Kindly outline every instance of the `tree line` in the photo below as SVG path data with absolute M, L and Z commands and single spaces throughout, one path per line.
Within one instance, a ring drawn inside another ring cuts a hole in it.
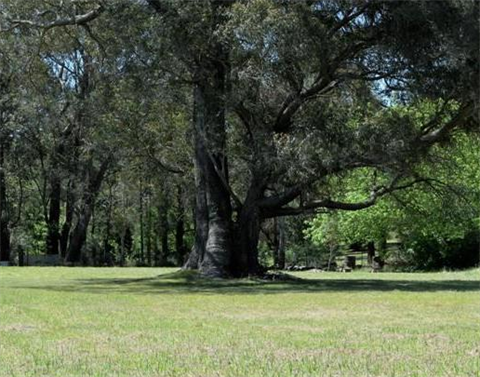
M 358 211 L 374 206 L 381 199 L 405 191 L 435 189 L 444 184 L 427 165 L 452 157 L 441 153 L 462 132 L 473 141 L 478 130 L 478 3 L 474 1 L 355 1 L 343 0 L 267 1 L 88 0 L 20 3 L 6 0 L 0 6 L 0 260 L 10 260 L 16 247 L 61 256 L 67 263 L 124 264 L 131 258 L 144 265 L 174 264 L 197 269 L 207 276 L 242 276 L 262 273 L 258 242 L 271 239 L 272 248 L 282 249 L 281 230 L 284 217 L 314 215 L 320 212 Z

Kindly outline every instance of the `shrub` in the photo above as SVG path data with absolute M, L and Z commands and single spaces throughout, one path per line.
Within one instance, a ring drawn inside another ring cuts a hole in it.
M 463 269 L 473 267 L 479 265 L 480 251 L 480 233 L 477 231 L 467 232 L 463 238 L 443 239 L 432 236 L 418 235 L 412 236 L 399 251 L 394 254 L 389 255 L 389 259 L 390 263 L 394 268 L 404 270 L 421 270 L 425 271 L 438 270 L 443 268 L 452 269 Z

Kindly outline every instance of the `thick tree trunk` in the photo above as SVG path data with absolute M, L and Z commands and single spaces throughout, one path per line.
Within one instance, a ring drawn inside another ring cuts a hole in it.
M 5 165 L 5 147 L 4 142 L 0 139 L 0 262 L 10 262 L 10 237 L 9 222 L 7 208 L 7 195 L 6 188 Z
M 258 245 L 261 220 L 258 207 L 251 205 L 243 207 L 239 214 L 239 218 L 235 226 L 235 235 L 233 249 L 234 251 L 232 259 L 231 269 L 233 276 L 238 277 L 252 275 L 256 275 L 260 273 L 260 266 L 258 260 Z
M 368 265 L 372 265 L 374 257 L 375 257 L 375 245 L 373 241 L 369 241 L 367 245 L 367 257 Z
M 261 227 L 261 216 L 260 209 L 257 205 L 258 200 L 262 194 L 262 184 L 254 179 L 249 189 L 244 203 L 238 214 L 238 218 L 235 224 L 235 234 L 233 246 L 233 254 L 230 267 L 233 275 L 238 277 L 250 275 L 256 275 L 260 273 L 260 266 L 258 260 L 258 244 Z
M 52 176 L 50 183 L 49 208 L 49 215 L 47 225 L 46 250 L 46 253 L 52 255 L 58 255 L 59 251 L 60 234 L 59 223 L 60 219 L 61 203 L 61 180 L 56 176 Z
M 198 85 L 196 89 L 196 105 L 200 107 L 199 111 L 204 111 L 203 122 L 198 122 L 196 129 L 200 137 L 205 139 L 202 147 L 199 152 L 203 154 L 198 162 L 205 177 L 206 199 L 208 218 L 208 232 L 204 254 L 199 266 L 202 274 L 214 277 L 220 277 L 227 276 L 231 255 L 232 212 L 229 192 L 225 186 L 228 182 L 227 162 L 224 153 L 226 140 L 223 96 L 224 92 L 224 73 L 221 67 L 217 67 L 217 74 L 212 78 L 216 84 L 212 87 Z
M 10 254 L 11 250 L 10 243 L 10 232 L 8 228 L 8 224 L 4 221 L 2 221 L 0 225 L 0 262 L 9 262 L 10 260 Z
M 190 268 L 197 266 L 202 274 L 215 277 L 228 276 L 231 256 L 232 214 L 229 191 L 226 186 L 228 182 L 228 176 L 227 161 L 225 155 L 226 138 L 225 125 L 225 66 L 221 63 L 224 56 L 221 47 L 217 46 L 218 61 L 209 60 L 199 70 L 194 91 L 194 137 L 196 181 L 196 209 L 195 213 L 196 229 L 195 244 L 186 266 Z
M 203 160 L 206 155 L 204 146 L 204 142 L 197 131 L 195 130 L 194 144 L 195 152 L 194 164 L 195 168 L 195 185 L 196 189 L 194 214 L 195 232 L 194 244 L 187 260 L 184 266 L 185 269 L 198 269 L 203 259 L 208 236 L 208 212 L 206 196 L 206 182 L 205 173 L 203 167 L 207 162 Z M 203 115 L 198 113 L 194 107 L 194 123 L 199 122 L 198 117 Z
M 89 204 L 86 204 L 84 208 L 80 212 L 78 219 L 74 228 L 71 234 L 69 241 L 66 258 L 67 262 L 76 263 L 81 262 L 82 250 L 87 238 L 87 233 L 88 227 L 91 217 L 91 209 Z
M 111 161 L 111 157 L 109 157 L 103 161 L 98 171 L 95 172 L 91 161 L 87 171 L 87 187 L 85 187 L 81 206 L 78 212 L 78 218 L 69 240 L 66 257 L 66 262 L 76 263 L 81 262 L 82 250 L 87 238 L 87 233 L 88 227 L 94 208 L 96 198 L 99 192 L 104 178 Z

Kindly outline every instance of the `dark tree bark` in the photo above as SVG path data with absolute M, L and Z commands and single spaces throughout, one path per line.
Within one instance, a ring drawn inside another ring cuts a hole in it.
M 54 255 L 58 255 L 59 251 L 60 235 L 59 223 L 60 219 L 61 205 L 61 182 L 54 172 L 55 176 L 51 178 L 50 184 L 49 207 L 49 214 L 47 223 L 47 227 L 46 248 L 47 254 Z
M 0 139 L 0 262 L 9 262 L 11 249 L 10 248 L 10 238 L 9 221 L 7 207 L 6 177 L 5 174 L 5 141 Z
M 13 91 L 17 84 L 16 79 L 13 73 L 15 71 L 11 65 L 8 56 L 8 49 L 0 53 L 0 147 L 0 262 L 9 262 L 11 257 L 10 230 L 15 221 L 11 216 L 8 206 L 6 171 L 6 155 L 12 139 L 12 130 L 10 124 L 17 109 L 17 105 Z M 20 219 L 20 210 L 19 213 L 17 221 Z
M 202 274 L 210 276 L 219 277 L 227 275 L 231 256 L 231 237 L 232 227 L 231 218 L 232 212 L 229 193 L 225 186 L 228 182 L 227 161 L 224 153 L 225 143 L 225 124 L 223 95 L 225 91 L 224 85 L 225 73 L 222 65 L 218 64 L 214 76 L 208 79 L 204 78 L 204 83 L 197 85 L 195 99 L 195 106 L 199 107 L 198 111 L 204 111 L 204 117 L 199 117 L 195 128 L 201 138 L 205 139 L 199 153 L 203 154 L 198 162 L 198 167 L 202 170 L 205 177 L 206 202 L 208 217 L 208 234 L 204 254 L 199 266 Z
M 207 162 L 203 160 L 206 156 L 204 142 L 199 133 L 195 129 L 194 143 L 195 155 L 194 159 L 195 175 L 195 188 L 196 186 L 194 213 L 193 215 L 195 227 L 195 235 L 193 247 L 187 260 L 184 266 L 185 269 L 197 269 L 203 260 L 208 234 L 208 212 L 206 194 L 206 182 L 205 173 L 203 167 Z M 204 114 L 199 114 L 196 107 L 194 107 L 194 122 L 195 126 L 199 122 L 198 117 Z
M 94 169 L 91 162 L 88 168 L 87 181 L 87 186 L 85 189 L 80 207 L 78 211 L 78 218 L 70 236 L 66 257 L 66 262 L 76 263 L 80 262 L 82 254 L 82 250 L 87 238 L 87 232 L 89 223 L 91 219 L 96 198 L 100 190 L 104 178 L 111 161 L 111 156 L 104 160 L 97 172 Z
M 66 260 L 67 262 L 76 263 L 80 262 L 82 254 L 82 250 L 87 238 L 87 233 L 88 227 L 91 217 L 92 211 L 91 206 L 93 205 L 89 202 L 86 202 L 80 210 L 77 221 L 72 231 L 69 241 L 67 252 Z
M 373 262 L 373 258 L 375 257 L 375 245 L 373 241 L 369 241 L 367 245 L 367 259 L 368 265 L 370 265 L 371 266 Z
M 261 227 L 260 228 L 262 219 L 260 209 L 258 206 L 258 200 L 263 194 L 263 188 L 260 181 L 254 180 L 251 185 L 248 191 L 247 196 L 243 204 L 238 213 L 238 218 L 235 224 L 235 235 L 233 243 L 233 255 L 230 268 L 233 275 L 239 277 L 239 276 L 254 275 L 260 273 L 260 266 L 258 262 L 258 244 Z
M 196 84 L 194 90 L 194 136 L 196 183 L 196 228 L 195 245 L 186 267 L 198 267 L 203 275 L 219 277 L 227 275 L 231 260 L 232 210 L 230 200 L 230 194 L 227 188 L 228 182 L 228 172 L 225 151 L 226 138 L 225 131 L 225 105 L 224 101 L 226 70 L 224 63 L 226 55 L 220 46 L 216 46 L 217 60 L 210 58 L 203 61 L 196 78 Z
M 234 255 L 232 259 L 231 271 L 234 276 L 239 277 L 249 275 L 256 275 L 260 273 L 260 266 L 258 260 L 258 245 L 260 230 L 261 219 L 258 207 L 254 204 L 247 203 L 240 212 L 238 220 L 235 225 L 235 237 L 233 245 Z
M 201 62 L 196 77 L 196 83 L 194 91 L 195 135 L 195 168 L 200 171 L 196 174 L 202 178 L 196 183 L 203 185 L 196 188 L 200 193 L 205 192 L 205 198 L 198 198 L 197 209 L 201 223 L 197 227 L 199 241 L 205 241 L 205 232 L 207 233 L 206 244 L 200 247 L 200 252 L 204 248 L 203 258 L 199 258 L 199 267 L 202 274 L 215 277 L 227 276 L 231 265 L 232 247 L 232 209 L 230 201 L 230 193 L 228 189 L 228 167 L 225 152 L 226 144 L 225 105 L 227 66 L 227 55 L 222 46 L 218 45 L 212 49 L 212 57 L 204 58 Z M 206 205 L 206 209 L 198 207 L 202 205 Z

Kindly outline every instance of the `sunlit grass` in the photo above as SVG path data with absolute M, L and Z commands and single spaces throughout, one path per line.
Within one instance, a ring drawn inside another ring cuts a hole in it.
M 206 281 L 191 273 L 178 273 L 173 269 L 19 268 L 0 268 L 0 377 L 139 376 L 382 376 L 480 376 L 480 270 L 452 273 L 399 274 L 383 273 L 294 273 L 303 281 L 265 282 L 256 280 Z

